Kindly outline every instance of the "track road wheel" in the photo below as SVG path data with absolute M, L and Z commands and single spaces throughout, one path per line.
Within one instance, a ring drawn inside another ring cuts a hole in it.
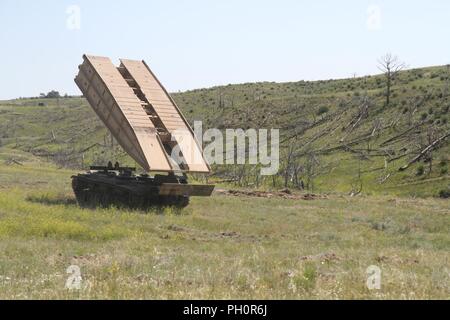
M 174 206 L 179 208 L 183 208 L 189 205 L 189 196 L 162 196 L 161 195 L 160 200 L 161 205 L 166 206 Z
M 139 194 L 129 193 L 128 197 L 128 201 L 129 207 L 136 209 L 141 209 L 145 208 L 145 198 L 144 196 Z
M 77 202 L 81 208 L 86 208 L 90 207 L 90 198 L 89 200 L 90 189 L 88 184 L 82 181 L 81 181 L 75 177 L 72 181 L 72 186 Z

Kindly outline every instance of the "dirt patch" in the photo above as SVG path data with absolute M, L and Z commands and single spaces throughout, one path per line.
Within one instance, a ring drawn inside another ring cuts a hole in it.
M 305 256 L 300 257 L 300 260 L 303 261 L 311 261 L 326 262 L 337 261 L 342 260 L 334 253 L 321 253 L 321 254 Z
M 323 195 L 313 194 L 307 194 L 295 193 L 288 189 L 284 189 L 277 191 L 266 191 L 250 190 L 216 189 L 214 192 L 217 194 L 234 196 L 247 197 L 275 198 L 291 199 L 296 200 L 310 200 L 323 199 L 328 197 Z
M 219 234 L 223 237 L 230 237 L 237 238 L 241 236 L 237 233 L 238 232 L 233 231 L 229 231 L 231 232 L 222 232 Z
M 379 256 L 378 256 L 374 259 L 379 263 L 385 263 L 404 264 L 418 264 L 419 262 L 420 261 L 416 258 L 402 258 L 396 255 L 390 256 L 381 255 Z
M 181 232 L 186 231 L 186 229 L 182 227 L 175 225 L 169 225 L 167 228 L 168 230 L 177 232 Z

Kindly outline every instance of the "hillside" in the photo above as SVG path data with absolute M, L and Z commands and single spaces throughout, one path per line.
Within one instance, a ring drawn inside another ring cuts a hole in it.
M 230 85 L 172 94 L 190 122 L 202 119 L 204 128 L 279 128 L 281 137 L 281 167 L 277 177 L 260 177 L 252 165 L 214 166 L 214 175 L 208 179 L 222 183 L 226 181 L 240 187 L 256 187 L 265 189 L 304 188 L 311 192 L 357 194 L 392 194 L 416 196 L 435 196 L 448 192 L 449 184 L 448 172 L 450 148 L 447 137 L 450 130 L 448 119 L 450 100 L 450 70 L 445 66 L 402 71 L 393 84 L 391 103 L 385 106 L 385 79 L 382 75 L 348 79 L 307 82 L 275 83 L 268 82 Z M 93 164 L 104 164 L 111 159 L 132 165 L 134 164 L 111 137 L 83 98 L 72 97 L 56 99 L 20 99 L 0 102 L 0 146 L 12 151 L 8 162 L 21 161 L 21 157 L 16 155 L 18 150 L 54 162 L 62 167 L 77 169 Z M 411 162 L 420 154 L 418 161 Z

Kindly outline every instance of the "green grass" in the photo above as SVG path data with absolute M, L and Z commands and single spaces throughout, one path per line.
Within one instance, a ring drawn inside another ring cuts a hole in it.
M 450 230 L 448 201 L 437 199 L 416 199 L 387 196 L 353 197 L 331 195 L 327 198 L 309 201 L 221 196 L 192 199 L 192 204 L 181 212 L 172 210 L 142 212 L 114 209 L 89 210 L 77 208 L 70 187 L 70 171 L 37 164 L 31 161 L 25 165 L 0 165 L 0 299 L 175 299 L 246 298 L 261 299 L 381 299 L 447 299 L 450 288 L 449 262 Z M 83 278 L 81 291 L 71 291 L 65 288 L 66 270 L 71 265 L 79 265 Z M 382 290 L 369 291 L 366 287 L 366 268 L 375 264 L 382 269 Z M 15 181 L 3 178 L 8 175 L 15 175 Z

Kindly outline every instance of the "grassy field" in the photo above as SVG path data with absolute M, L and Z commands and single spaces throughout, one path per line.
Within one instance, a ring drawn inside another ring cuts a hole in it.
M 59 298 L 135 298 L 158 299 L 174 298 L 347 299 L 353 298 L 450 299 L 450 174 L 450 144 L 448 138 L 442 140 L 404 171 L 399 170 L 439 137 L 449 137 L 450 83 L 450 67 L 442 66 L 402 71 L 395 80 L 390 105 L 385 104 L 385 78 L 381 75 L 349 79 L 283 83 L 265 82 L 223 86 L 177 93 L 173 95 L 189 122 L 202 119 L 204 128 L 280 128 L 280 171 L 273 177 L 260 176 L 256 167 L 250 165 L 234 166 L 213 165 L 209 181 L 219 181 L 222 188 L 277 190 L 287 187 L 294 192 L 313 192 L 321 195 L 311 200 L 248 197 L 217 194 L 209 198 L 194 198 L 189 206 L 181 211 L 169 208 L 145 212 L 114 209 L 88 210 L 77 207 L 70 185 L 70 176 L 92 164 L 105 165 L 109 160 L 126 165 L 137 165 L 117 144 L 82 97 L 68 97 L 55 99 L 23 98 L 0 102 L 0 299 Z M 82 279 L 81 290 L 66 290 L 67 268 L 72 265 L 80 266 Z M 375 265 L 382 270 L 381 290 L 369 290 L 366 285 L 368 267 Z
M 78 208 L 70 189 L 70 176 L 74 171 L 60 169 L 23 154 L 23 165 L 5 163 L 10 151 L 0 148 L 0 299 L 102 299 L 244 298 L 267 299 L 350 299 L 354 298 L 385 299 L 448 299 L 450 295 L 450 214 L 448 200 L 400 198 L 392 196 L 355 196 L 329 195 L 324 199 L 308 200 L 269 199 L 216 195 L 210 198 L 196 198 L 183 212 L 170 209 L 146 212 L 113 209 L 91 210 Z M 372 265 L 382 268 L 381 290 L 369 290 L 366 286 L 366 268 Z M 80 266 L 82 279 L 80 290 L 66 290 L 67 268 L 71 265 Z

